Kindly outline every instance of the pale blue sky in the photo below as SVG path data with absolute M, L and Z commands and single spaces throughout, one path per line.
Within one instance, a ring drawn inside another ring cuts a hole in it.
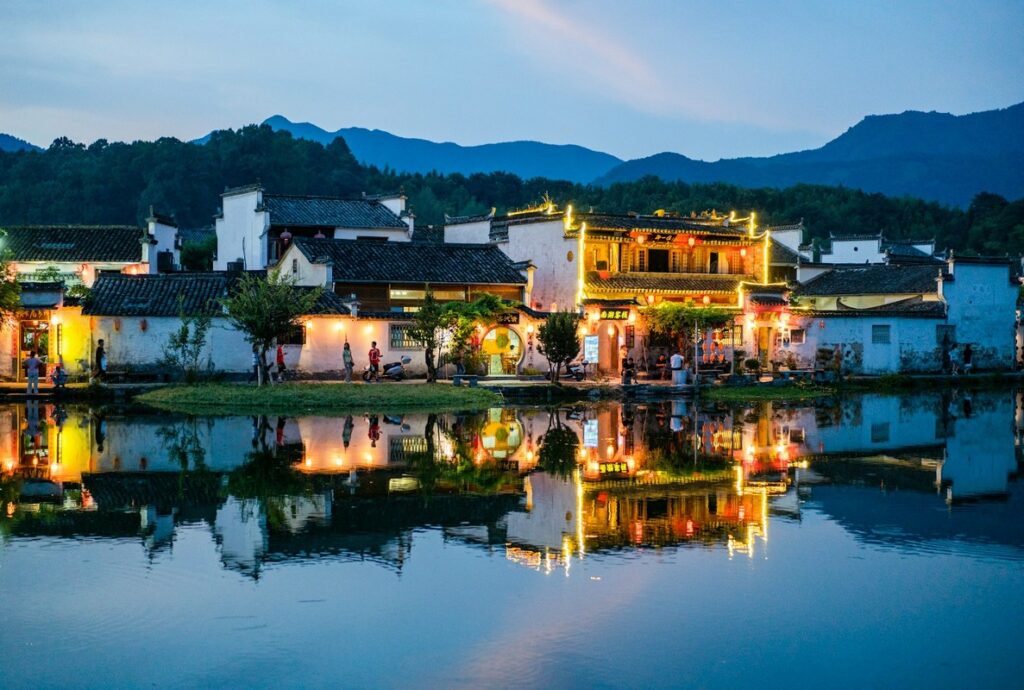
M 560 0 L 389 0 L 385 2 L 253 0 L 233 2 L 99 0 L 64 2 L 0 0 L 0 129 L 42 145 L 63 134 L 80 141 L 149 139 L 164 135 L 193 139 L 215 128 L 240 126 L 278 113 L 326 127 L 365 126 L 404 135 L 469 144 L 518 139 L 581 144 L 628 158 L 669 150 L 704 159 L 767 154 L 822 145 L 867 114 L 913 109 L 963 113 L 1007 106 L 1024 100 L 1024 1 L 917 2 L 892 0 L 715 2 Z

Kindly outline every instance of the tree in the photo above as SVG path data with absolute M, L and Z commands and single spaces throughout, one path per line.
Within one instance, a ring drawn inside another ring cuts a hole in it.
M 20 296 L 21 288 L 10 260 L 11 256 L 9 250 L 4 250 L 0 255 L 0 323 L 6 323 L 12 320 L 15 312 L 20 305 Z M 0 241 L 7 234 L 0 231 Z
M 301 316 L 311 314 L 323 288 L 301 288 L 296 286 L 293 278 L 280 275 L 279 271 L 274 270 L 263 276 L 250 273 L 244 274 L 229 291 L 229 296 L 221 300 L 229 322 L 245 334 L 246 340 L 255 347 L 259 361 L 257 385 L 263 385 L 266 368 L 266 354 L 276 339 L 291 329 L 301 326 Z
M 214 234 L 199 241 L 190 241 L 183 244 L 180 255 L 180 261 L 183 269 L 190 271 L 207 271 L 211 270 L 217 247 L 217 239 Z
M 538 463 L 539 467 L 549 474 L 560 477 L 569 477 L 578 465 L 578 451 L 579 439 L 575 431 L 563 425 L 561 417 L 562 411 L 556 409 L 551 418 L 552 423 L 540 440 Z
M 581 348 L 578 332 L 580 316 L 572 312 L 563 311 L 550 314 L 545 322 L 538 330 L 538 350 L 548 361 L 550 374 L 552 382 L 558 382 L 562 364 L 567 364 L 577 357 Z
M 488 320 L 503 307 L 500 299 L 491 295 L 483 295 L 471 302 L 454 302 L 440 303 L 436 301 L 432 291 L 428 287 L 423 304 L 415 314 L 413 324 L 408 335 L 423 346 L 428 382 L 437 381 L 437 362 L 442 348 L 447 341 L 449 352 L 465 358 L 470 349 L 470 338 L 477 323 Z
M 695 332 L 702 332 L 708 328 L 722 327 L 733 320 L 734 314 L 718 306 L 698 306 L 690 303 L 662 302 L 656 306 L 647 309 L 645 313 L 651 332 L 663 334 L 675 339 L 680 352 L 688 352 L 694 343 L 692 337 Z
M 178 329 L 170 334 L 164 349 L 165 362 L 181 370 L 186 382 L 193 383 L 198 377 L 201 367 L 202 352 L 206 346 L 208 333 L 212 324 L 212 310 L 209 306 L 195 314 L 186 314 L 183 298 L 179 297 L 179 312 L 180 324 Z

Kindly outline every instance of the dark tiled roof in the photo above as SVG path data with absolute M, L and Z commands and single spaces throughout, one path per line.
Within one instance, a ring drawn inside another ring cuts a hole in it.
M 661 274 L 639 273 L 617 273 L 603 280 L 593 274 L 587 277 L 586 287 L 588 291 L 604 292 L 649 293 L 715 292 L 735 292 L 741 282 L 749 276 L 710 274 Z
M 15 261 L 66 262 L 110 262 L 129 263 L 141 261 L 143 230 L 133 226 L 84 226 L 64 225 L 60 226 L 11 226 L 4 228 L 7 234 L 5 245 Z
M 105 316 L 177 316 L 179 312 L 179 297 L 186 313 L 195 314 L 206 312 L 214 313 L 220 309 L 216 301 L 225 296 L 230 277 L 227 272 L 209 272 L 148 275 L 132 275 L 100 273 L 84 303 L 83 314 Z
M 773 306 L 784 306 L 788 304 L 788 300 L 784 296 L 776 294 L 752 294 L 749 298 L 749 303 L 753 305 L 766 307 Z
M 51 308 L 61 305 L 63 298 L 64 286 L 62 282 L 17 281 L 20 287 L 19 306 L 26 309 L 41 308 Z
M 919 263 L 943 263 L 942 259 L 919 249 L 908 242 L 887 242 L 883 244 L 883 250 L 886 254 L 891 262 L 908 263 L 908 262 Z
M 460 216 L 452 216 L 445 213 L 445 224 L 449 225 L 474 223 L 489 220 L 495 217 L 495 209 L 492 208 L 490 212 L 483 214 Z
M 317 315 L 345 315 L 350 314 L 350 311 L 339 296 L 330 290 L 324 290 L 320 295 L 313 307 L 312 314 Z M 310 288 L 299 288 L 302 289 L 312 289 Z
M 200 243 L 206 241 L 208 238 L 215 237 L 216 234 L 214 226 L 210 226 L 187 228 L 178 228 L 178 234 L 182 243 Z
M 366 241 L 296 238 L 293 245 L 313 263 L 333 263 L 333 281 L 347 283 L 394 283 L 398 282 L 452 284 L 526 284 L 526 278 L 515 269 L 511 260 L 497 246 L 482 244 L 435 244 L 411 242 L 370 242 Z
M 362 199 L 345 199 L 330 197 L 296 196 L 263 194 L 263 209 L 269 211 L 272 225 L 362 228 L 407 228 L 406 224 L 386 206 L 378 201 Z
M 836 268 L 814 277 L 797 289 L 798 295 L 813 296 L 876 294 L 893 294 L 934 293 L 937 289 L 936 280 L 940 270 L 934 265 L 871 265 Z
M 897 316 L 915 318 L 946 318 L 946 303 L 940 300 L 925 300 L 918 296 L 891 303 L 870 308 L 862 309 L 853 308 L 843 304 L 839 300 L 839 310 L 819 310 L 797 311 L 795 314 L 819 317 L 819 316 L 840 317 L 858 317 L 871 318 L 883 316 Z
M 800 255 L 788 247 L 772 239 L 769 249 L 769 260 L 772 265 L 790 265 L 794 266 L 801 261 Z
M 416 225 L 412 238 L 413 242 L 433 244 L 439 244 L 444 242 L 444 227 L 433 225 Z
M 670 231 L 690 231 L 745 235 L 748 229 L 738 222 L 730 226 L 727 220 L 713 221 L 707 219 L 665 216 L 621 215 L 590 213 L 580 213 L 576 220 L 577 224 L 586 221 L 588 229 Z

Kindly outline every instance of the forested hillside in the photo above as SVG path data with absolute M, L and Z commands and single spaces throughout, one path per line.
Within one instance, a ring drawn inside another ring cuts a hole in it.
M 358 164 L 342 138 L 325 146 L 264 126 L 214 132 L 204 146 L 168 138 L 151 142 L 111 143 L 101 140 L 87 146 L 60 138 L 44 151 L 0 152 L 0 226 L 30 223 L 140 223 L 151 205 L 161 212 L 174 215 L 182 227 L 210 225 L 224 188 L 260 181 L 270 190 L 283 193 L 356 196 L 405 189 L 418 224 L 442 222 L 444 214 L 475 214 L 497 206 L 499 212 L 534 203 L 547 194 L 559 203 L 612 212 L 667 210 L 685 214 L 706 209 L 756 211 L 765 223 L 782 224 L 803 220 L 814 236 L 827 237 L 830 231 L 838 233 L 884 231 L 890 238 L 934 236 L 940 246 L 983 253 L 1024 253 L 1024 200 L 1011 203 L 995 195 L 980 194 L 966 211 L 910 198 L 893 198 L 837 187 L 798 185 L 785 189 L 747 189 L 725 184 L 689 184 L 650 178 L 602 187 L 538 178 L 526 180 L 504 173 L 466 175 L 402 174 Z

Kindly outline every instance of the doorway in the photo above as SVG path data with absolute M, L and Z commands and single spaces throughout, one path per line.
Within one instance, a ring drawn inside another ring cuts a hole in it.
M 19 322 L 19 347 L 18 360 L 16 364 L 17 380 L 25 380 L 25 375 L 21 363 L 27 358 L 30 352 L 35 351 L 37 355 L 45 364 L 48 358 L 50 337 L 50 323 L 46 320 L 25 320 Z
M 762 368 L 767 368 L 771 341 L 772 327 L 761 326 L 757 330 L 757 344 L 758 352 L 757 356 Z
M 498 326 L 487 332 L 481 342 L 481 351 L 484 356 L 487 375 L 492 376 L 508 376 L 515 375 L 523 354 L 522 342 L 519 335 L 512 329 L 502 326 Z

